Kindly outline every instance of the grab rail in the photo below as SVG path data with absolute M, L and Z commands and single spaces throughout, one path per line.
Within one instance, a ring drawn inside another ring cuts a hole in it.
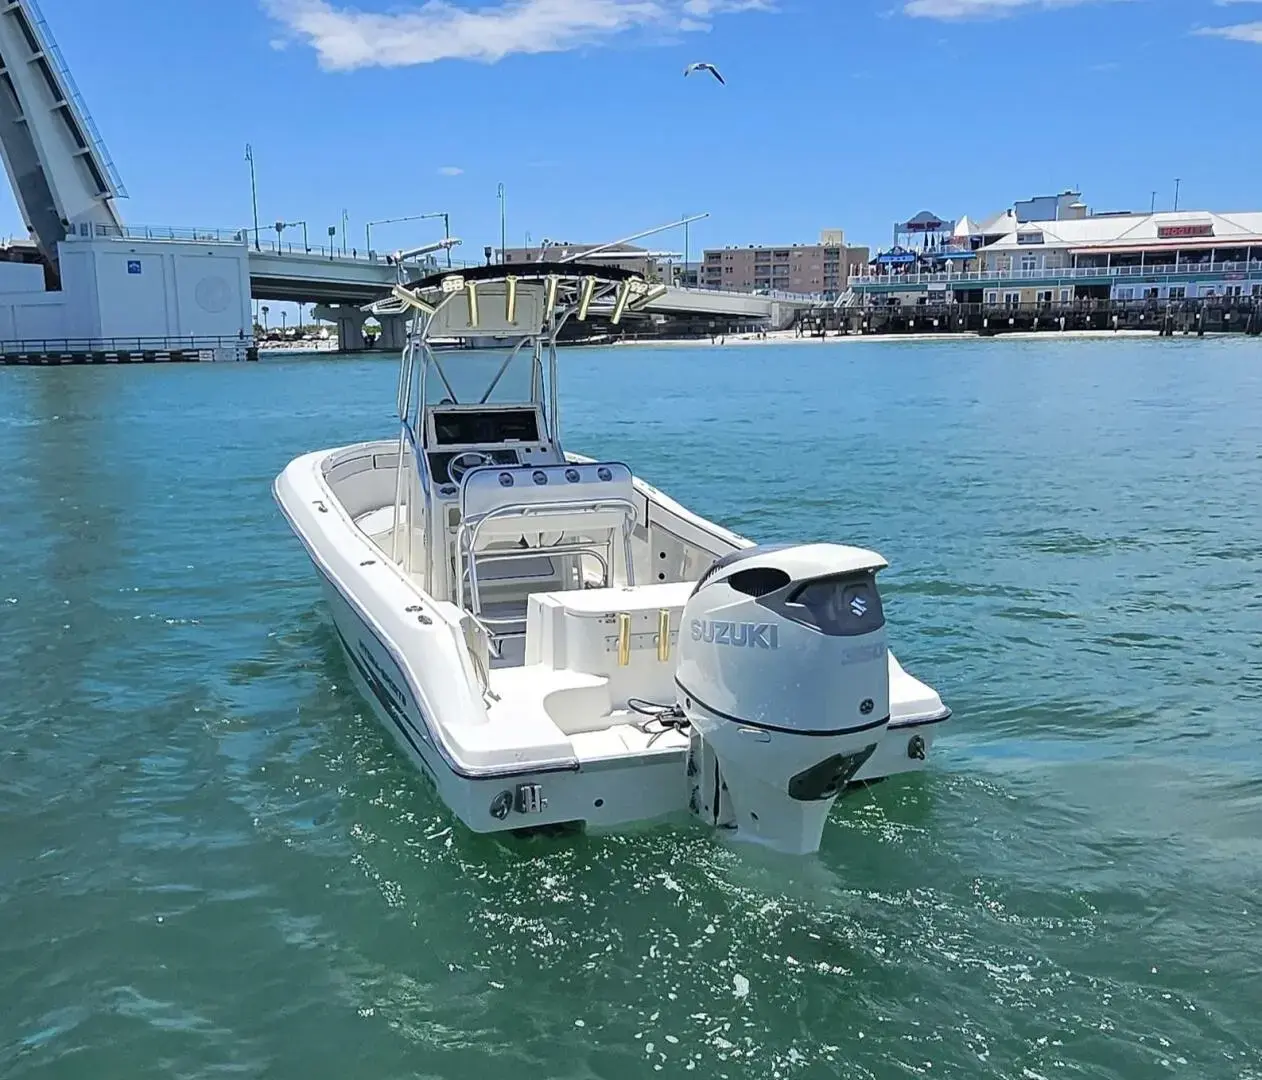
M 479 516 L 472 523 L 462 520 L 457 533 L 458 560 L 457 588 L 458 606 L 464 610 L 464 578 L 468 574 L 472 612 L 481 620 L 481 601 L 477 570 L 478 558 L 494 558 L 552 555 L 557 547 L 556 554 L 570 554 L 574 544 L 532 547 L 511 552 L 487 552 L 480 555 L 476 552 L 477 539 L 482 527 L 490 520 L 515 516 L 524 519 L 537 518 L 559 513 L 595 513 L 614 510 L 622 512 L 621 529 L 628 585 L 634 585 L 633 553 L 631 546 L 631 524 L 639 517 L 634 504 L 624 498 L 592 501 L 566 501 L 533 504 L 513 503 L 497 507 Z M 609 556 L 608 561 L 602 560 L 608 585 L 612 585 L 613 529 L 609 529 L 610 537 L 605 545 Z M 463 564 L 467 553 L 468 567 Z

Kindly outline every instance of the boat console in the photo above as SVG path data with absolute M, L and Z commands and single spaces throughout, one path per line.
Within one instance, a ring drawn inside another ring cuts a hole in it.
M 428 411 L 426 453 L 436 501 L 457 501 L 461 480 L 470 469 L 488 465 L 517 466 L 558 464 L 564 459 L 548 436 L 540 406 L 527 404 L 507 406 L 461 405 L 436 405 Z

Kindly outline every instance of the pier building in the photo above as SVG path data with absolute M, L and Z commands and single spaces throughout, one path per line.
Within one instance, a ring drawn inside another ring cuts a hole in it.
M 934 231 L 923 234 L 922 243 L 897 243 L 848 280 L 854 303 L 860 306 L 947 304 L 976 304 L 991 307 L 1057 306 L 1091 301 L 1187 301 L 1212 298 L 1262 298 L 1262 211 L 1226 212 L 1191 210 L 1149 212 L 1090 212 L 1076 191 L 1021 202 L 979 224 L 966 216 L 954 222 L 933 218 Z

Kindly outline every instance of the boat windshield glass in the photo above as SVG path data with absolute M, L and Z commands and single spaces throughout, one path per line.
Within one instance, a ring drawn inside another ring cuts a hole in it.
M 528 403 L 535 400 L 536 378 L 534 351 L 528 342 L 515 352 L 512 348 L 496 349 L 445 349 L 434 351 L 426 381 L 426 404 Z

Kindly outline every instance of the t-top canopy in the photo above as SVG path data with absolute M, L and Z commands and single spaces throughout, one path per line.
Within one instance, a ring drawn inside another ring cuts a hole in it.
M 392 288 L 390 296 L 368 307 L 376 314 L 422 313 L 426 318 L 422 338 L 494 339 L 551 336 L 572 313 L 584 321 L 593 304 L 612 304 L 610 321 L 616 325 L 627 311 L 636 311 L 667 293 L 667 285 L 649 283 L 637 272 L 611 265 L 566 261 L 497 264 L 440 271 Z
M 618 266 L 592 263 L 548 261 L 493 264 L 473 267 L 445 269 L 406 284 L 409 289 L 441 288 L 443 279 L 458 275 L 466 281 L 479 281 L 505 280 L 510 276 L 522 279 L 543 279 L 553 275 L 561 277 L 594 277 L 597 281 L 618 282 L 643 278 L 635 272 Z

